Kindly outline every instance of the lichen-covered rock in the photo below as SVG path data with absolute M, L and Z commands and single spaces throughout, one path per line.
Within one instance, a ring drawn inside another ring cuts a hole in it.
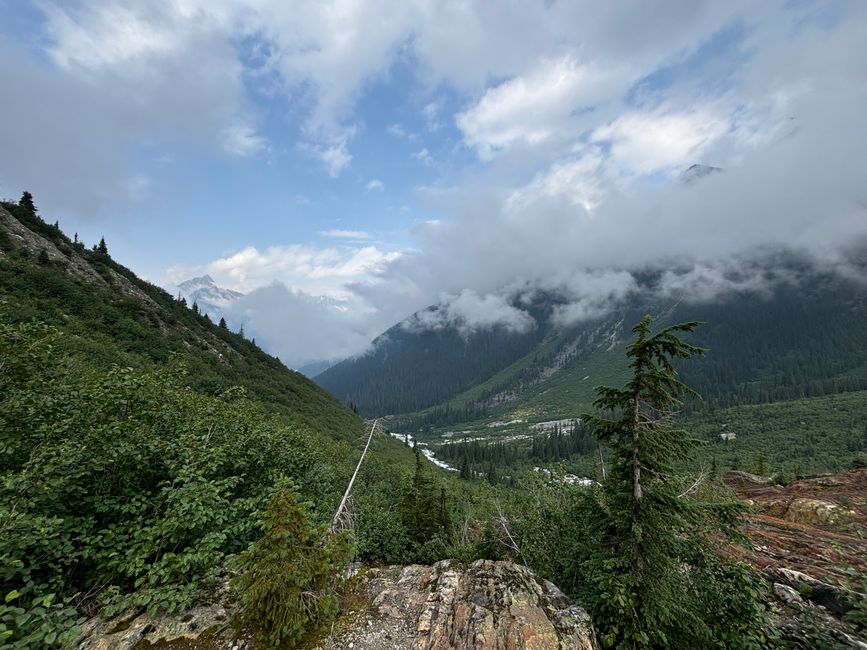
M 82 633 L 75 646 L 78 650 L 125 650 L 154 646 L 204 650 L 231 648 L 237 645 L 228 633 L 228 613 L 223 606 L 215 604 L 195 607 L 178 615 L 159 615 L 152 617 L 143 612 L 130 612 L 108 620 L 93 618 L 84 625 Z
M 847 513 L 841 508 L 837 504 L 822 500 L 807 498 L 797 498 L 792 500 L 785 514 L 785 519 L 792 522 L 811 525 L 822 524 L 833 524 L 839 518 Z
M 342 625 L 319 644 L 320 649 L 361 648 L 373 650 L 449 650 L 453 649 L 530 650 L 594 650 L 598 648 L 590 618 L 584 610 L 570 603 L 563 593 L 549 582 L 539 579 L 527 568 L 513 563 L 481 560 L 466 567 L 445 560 L 432 566 L 412 565 L 399 570 L 371 570 L 366 574 L 362 590 L 371 598 L 375 610 L 357 617 Z

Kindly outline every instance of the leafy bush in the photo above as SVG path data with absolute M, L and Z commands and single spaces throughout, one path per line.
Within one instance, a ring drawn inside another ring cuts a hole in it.
M 244 549 L 261 534 L 254 514 L 264 507 L 276 481 L 288 475 L 303 483 L 305 493 L 324 501 L 336 492 L 334 473 L 324 456 L 328 446 L 264 413 L 260 405 L 247 399 L 240 388 L 205 397 L 184 386 L 184 368 L 177 362 L 149 373 L 116 367 L 107 372 L 95 371 L 56 351 L 60 332 L 43 324 L 0 324 L 0 591 L 19 591 L 25 600 L 55 592 L 62 599 L 78 592 L 88 593 L 78 605 L 90 612 L 105 604 L 108 615 L 130 606 L 176 612 L 217 586 L 227 557 Z M 30 628 L 6 626 L 16 640 Z
M 15 605 L 14 601 L 22 600 L 21 595 L 15 590 L 6 595 L 4 604 L 0 604 L 0 647 L 4 650 L 38 650 L 46 648 L 59 648 L 67 646 L 76 638 L 79 632 L 79 626 L 83 619 L 79 618 L 76 610 L 67 603 L 54 603 L 55 594 L 35 597 L 26 608 L 20 605 Z

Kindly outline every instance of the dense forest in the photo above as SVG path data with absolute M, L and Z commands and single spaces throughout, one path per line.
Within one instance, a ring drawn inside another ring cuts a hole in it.
M 716 467 L 716 471 L 741 470 L 788 482 L 800 476 L 846 471 L 851 468 L 867 466 L 867 390 L 847 393 L 754 405 L 724 407 L 710 411 L 692 411 L 681 416 L 684 424 L 700 443 L 694 451 L 690 463 L 692 469 Z M 434 440 L 429 443 L 437 456 L 459 470 L 462 478 L 485 480 L 494 483 L 514 484 L 514 478 L 538 469 L 588 478 L 600 478 L 602 466 L 608 460 L 607 451 L 597 446 L 593 432 L 577 420 L 563 426 L 557 425 L 548 431 L 513 429 L 504 434 L 483 436 L 484 430 L 475 430 L 461 438 Z
M 562 299 L 540 293 L 533 312 L 538 325 L 531 333 L 520 335 L 495 331 L 464 339 L 457 327 L 433 330 L 408 331 L 399 326 L 388 331 L 372 354 L 345 361 L 315 379 L 338 397 L 353 402 L 363 414 L 414 413 L 405 421 L 409 430 L 465 423 L 525 406 L 546 408 L 550 416 L 576 416 L 590 404 L 596 373 L 623 377 L 623 323 L 635 322 L 645 313 L 661 314 L 662 322 L 699 320 L 709 325 L 693 335 L 695 342 L 713 353 L 683 368 L 684 377 L 702 396 L 704 401 L 688 404 L 690 409 L 770 402 L 867 389 L 867 306 L 867 287 L 861 282 L 821 271 L 794 255 L 773 260 L 798 281 L 778 284 L 772 291 L 730 293 L 710 303 L 691 303 L 685 300 L 646 300 L 655 293 L 656 276 L 647 275 L 642 291 L 631 298 L 632 304 L 608 316 L 562 330 L 552 328 L 547 316 Z M 587 374 L 592 381 L 582 386 Z
M 393 327 L 373 341 L 371 350 L 360 356 L 338 363 L 314 378 L 318 383 L 339 398 L 356 405 L 363 415 L 378 415 L 419 410 L 442 402 L 482 381 L 531 351 L 545 337 L 546 329 L 537 326 L 526 333 L 516 333 L 502 327 L 480 330 L 462 331 L 456 324 L 428 328 L 424 315 L 417 315 Z M 541 302 L 530 309 L 543 323 L 551 306 Z M 428 311 L 436 314 L 437 307 L 431 307 Z

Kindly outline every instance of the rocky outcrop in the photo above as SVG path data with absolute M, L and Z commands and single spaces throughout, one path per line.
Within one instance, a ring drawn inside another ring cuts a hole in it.
M 826 583 L 802 572 L 786 568 L 767 571 L 766 575 L 774 582 L 775 586 L 784 586 L 794 590 L 800 595 L 831 612 L 839 616 L 844 615 L 852 609 L 855 602 L 863 601 L 867 596 L 843 587 Z
M 769 501 L 763 508 L 763 512 L 771 516 L 781 518 L 794 523 L 808 525 L 834 525 L 841 517 L 853 516 L 854 512 L 842 508 L 837 504 L 820 499 L 804 498 L 794 498 Z
M 847 584 L 854 574 L 867 573 L 867 538 L 863 535 L 867 527 L 867 470 L 859 469 L 836 475 L 804 479 L 786 486 L 765 485 L 743 480 L 739 475 L 727 473 L 724 478 L 740 497 L 752 505 L 752 513 L 748 517 L 743 530 L 754 544 L 743 551 L 744 558 L 759 571 L 786 568 L 802 572 L 830 584 Z
M 229 613 L 222 605 L 198 606 L 178 615 L 159 615 L 152 617 L 144 612 L 130 611 L 107 621 L 97 617 L 85 623 L 80 637 L 74 647 L 78 650 L 129 650 L 133 648 L 146 648 L 152 645 L 163 648 L 179 648 L 206 650 L 222 648 L 229 649 L 246 645 L 242 642 L 238 643 L 231 639 L 231 632 L 228 628 Z
M 68 275 L 103 288 L 109 288 L 116 293 L 137 299 L 153 308 L 158 308 L 157 304 L 143 291 L 127 278 L 108 266 L 103 267 L 104 276 L 99 273 L 72 247 L 61 244 L 56 245 L 49 239 L 31 230 L 20 222 L 6 210 L 0 207 L 0 230 L 5 231 L 15 247 L 22 249 L 35 258 L 43 249 L 50 261 L 61 266 Z
M 527 568 L 513 563 L 481 560 L 467 566 L 444 560 L 432 566 L 417 565 L 365 570 L 352 579 L 352 587 L 343 602 L 352 604 L 317 643 L 317 650 L 523 650 L 598 650 L 592 623 L 586 612 L 571 602 L 556 586 L 537 577 Z M 219 605 L 198 607 L 179 615 L 150 617 L 145 613 L 131 613 L 106 621 L 95 618 L 86 624 L 76 649 L 121 650 L 159 648 L 210 650 L 242 650 L 251 647 L 247 640 L 234 638 L 228 623 L 231 613 Z
M 867 650 L 867 641 L 839 616 L 852 609 L 853 603 L 864 599 L 865 595 L 830 585 L 801 572 L 783 568 L 769 573 L 768 578 L 774 581 L 772 592 L 777 602 L 771 608 L 773 619 L 782 639 L 791 647 L 807 650 L 820 647 L 853 648 L 859 650 Z
M 867 470 L 859 469 L 840 474 L 803 479 L 784 487 L 752 480 L 742 473 L 727 473 L 724 480 L 754 508 L 743 528 L 753 545 L 740 550 L 743 558 L 764 574 L 772 585 L 773 600 L 770 604 L 782 638 L 790 647 L 809 649 L 820 647 L 849 647 L 867 650 L 867 642 L 861 629 L 851 623 L 847 614 L 857 602 L 864 602 L 867 596 L 852 590 L 861 587 L 853 577 L 867 572 L 867 540 L 862 532 L 867 529 Z
M 318 648 L 358 648 L 406 650 L 433 650 L 470 649 L 597 650 L 597 645 L 592 624 L 586 612 L 570 602 L 560 590 L 549 582 L 538 578 L 527 568 L 513 563 L 481 560 L 465 567 L 446 560 L 430 566 L 413 565 L 402 569 L 371 570 L 364 576 L 362 589 L 371 600 L 374 610 L 323 641 Z

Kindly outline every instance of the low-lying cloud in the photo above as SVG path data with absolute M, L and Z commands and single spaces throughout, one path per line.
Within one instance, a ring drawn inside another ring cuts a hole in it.
M 258 345 L 294 368 L 325 360 L 335 360 L 352 355 L 365 348 L 378 331 L 364 307 L 348 301 L 328 299 L 289 289 L 284 283 L 276 283 L 255 290 L 232 302 L 224 310 L 224 315 L 232 328 L 244 327 L 246 337 L 255 339 Z
M 532 316 L 511 304 L 509 295 L 488 294 L 481 296 L 471 289 L 466 289 L 455 295 L 442 295 L 436 308 L 419 311 L 403 322 L 402 326 L 410 331 L 455 328 L 466 335 L 478 330 L 500 327 L 515 333 L 525 333 L 537 325 Z
M 449 181 L 418 189 L 428 217 L 413 228 L 413 247 L 398 254 L 359 244 L 327 262 L 330 293 L 312 281 L 316 273 L 297 271 L 320 253 L 299 251 L 281 272 L 288 287 L 343 299 L 346 312 L 323 309 L 312 315 L 313 329 L 299 322 L 306 309 L 294 296 L 286 299 L 293 309 L 260 320 L 274 347 L 285 346 L 287 355 L 303 356 L 290 340 L 307 340 L 303 353 L 332 359 L 364 350 L 374 327 L 384 328 L 435 302 L 441 307 L 415 315 L 406 326 L 473 329 L 500 326 L 519 332 L 535 326 L 519 297 L 534 290 L 557 291 L 566 301 L 552 316 L 559 325 L 599 316 L 628 298 L 638 285 L 637 274 L 650 268 L 659 271 L 658 295 L 675 300 L 708 301 L 731 292 L 771 290 L 776 284 L 797 281 L 796 275 L 774 269 L 776 250 L 791 249 L 822 267 L 858 275 L 844 249 L 864 240 L 867 229 L 867 44 L 867 9 L 857 3 L 844 4 L 849 14 L 842 21 L 758 20 L 748 28 L 729 65 L 714 60 L 662 90 L 655 79 L 634 80 L 639 65 L 626 60 L 621 71 L 609 45 L 599 45 L 603 71 L 568 54 L 545 58 L 479 94 L 453 117 L 466 147 L 479 160 Z M 245 251 L 212 265 L 235 288 L 246 279 L 273 277 L 278 264 L 267 253 Z M 693 163 L 712 165 L 723 170 L 685 183 L 679 177 Z M 645 41 L 632 49 L 659 63 L 672 53 Z M 284 295 L 272 288 L 262 294 L 261 308 Z M 423 50 L 429 32 L 413 44 Z M 441 59 L 436 73 L 448 68 L 448 60 Z M 251 324 L 259 317 L 250 306 Z

